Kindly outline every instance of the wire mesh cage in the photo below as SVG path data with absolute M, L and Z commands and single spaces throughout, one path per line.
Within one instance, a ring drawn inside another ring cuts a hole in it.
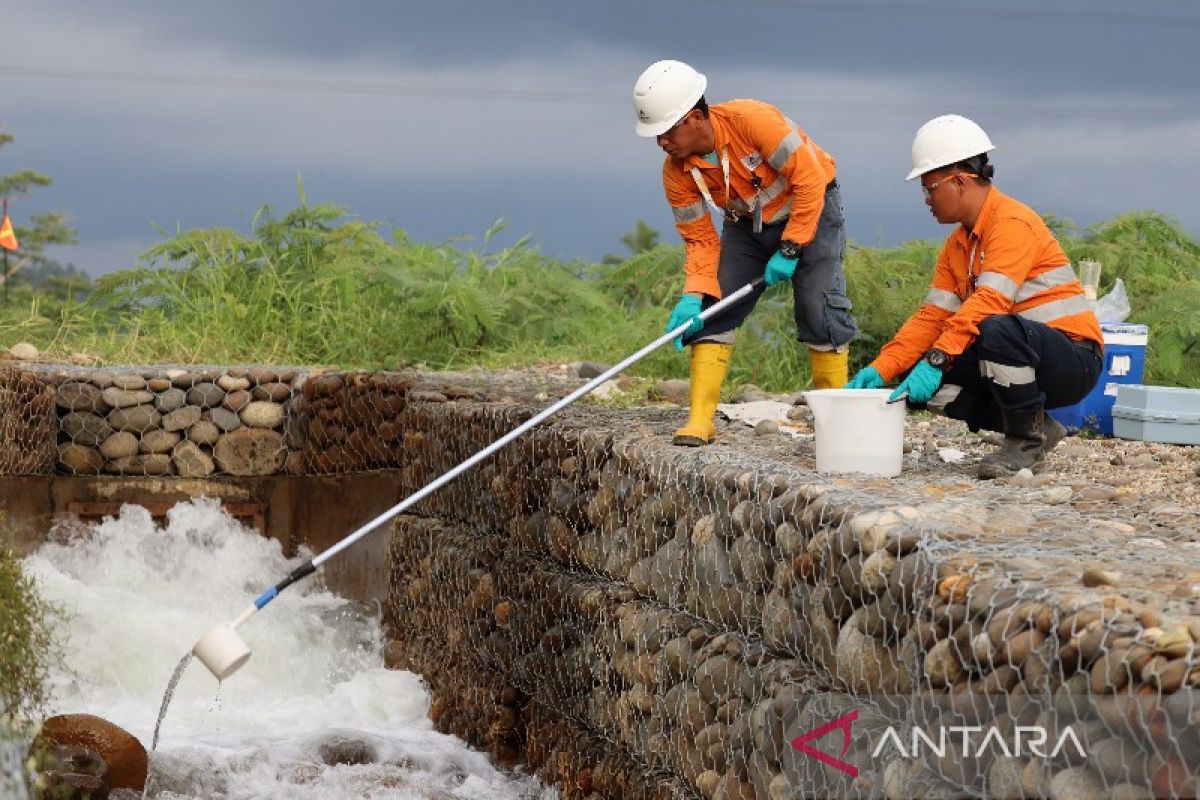
M 661 409 L 629 411 L 577 406 L 540 426 L 423 501 L 393 524 L 389 552 L 390 592 L 384 616 L 388 664 L 422 673 L 431 688 L 434 724 L 486 748 L 499 759 L 536 768 L 568 798 L 1033 797 L 1190 797 L 1196 795 L 1200 754 L 1200 547 L 1163 518 L 1193 519 L 1170 503 L 1171 486 L 1137 528 L 1089 511 L 1089 497 L 1067 486 L 1033 486 L 983 491 L 953 481 L 829 479 L 812 471 L 810 444 L 782 451 L 738 445 L 682 450 L 669 444 L 679 413 Z M 487 375 L 460 381 L 414 373 L 370 373 L 255 367 L 159 367 L 115 369 L 11 368 L 0 372 L 0 473 L 13 474 L 212 476 L 315 475 L 394 469 L 408 496 L 531 417 L 540 401 L 567 388 L 551 381 L 522 396 Z M 1020 490 L 1021 504 L 996 499 Z M 940 446 L 921 428 L 930 454 Z

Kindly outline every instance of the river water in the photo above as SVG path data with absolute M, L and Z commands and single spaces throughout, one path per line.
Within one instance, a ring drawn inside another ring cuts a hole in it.
M 530 777 L 500 771 L 457 739 L 434 731 L 427 717 L 429 697 L 418 675 L 383 669 L 378 619 L 365 608 L 321 590 L 314 576 L 288 589 L 237 631 L 254 653 L 247 664 L 220 686 L 197 659 L 185 670 L 162 725 L 160 742 L 151 764 L 151 796 L 174 800 L 193 798 L 364 798 L 396 800 L 552 800 L 556 794 Z M 181 657 L 214 625 L 234 618 L 258 594 L 303 562 L 283 558 L 279 544 L 244 528 L 211 501 L 201 500 L 177 505 L 158 528 L 143 508 L 126 505 L 119 516 L 87 529 L 61 530 L 23 563 L 45 597 L 66 610 L 63 662 L 52 675 L 53 712 L 98 714 L 131 732 L 149 749 L 164 689 Z

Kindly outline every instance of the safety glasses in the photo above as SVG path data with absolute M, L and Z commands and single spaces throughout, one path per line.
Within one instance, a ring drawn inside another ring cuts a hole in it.
M 974 178 L 979 176 L 972 173 L 959 172 L 948 175 L 941 180 L 927 185 L 922 184 L 921 188 L 923 195 L 926 199 L 930 198 L 933 192 L 942 185 L 953 181 L 954 178 L 961 177 L 969 177 Z

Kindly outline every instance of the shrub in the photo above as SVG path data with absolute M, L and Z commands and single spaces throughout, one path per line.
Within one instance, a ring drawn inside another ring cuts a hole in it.
M 32 579 L 23 573 L 20 562 L 4 534 L 0 531 L 0 718 L 0 726 L 19 728 L 31 722 L 43 711 L 48 698 L 46 681 L 54 653 L 53 626 L 57 612 L 56 608 L 41 597 Z

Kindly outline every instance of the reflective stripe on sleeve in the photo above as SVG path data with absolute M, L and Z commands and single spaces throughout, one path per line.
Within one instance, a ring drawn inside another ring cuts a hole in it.
M 1015 303 L 1025 302 L 1038 294 L 1049 289 L 1066 284 L 1076 280 L 1076 276 L 1072 266 L 1068 264 L 1045 272 L 1032 279 L 1025 281 L 1021 286 L 1015 297 Z
M 791 208 L 792 205 L 790 199 L 774 214 L 767 221 L 770 225 L 786 219 L 790 216 Z
M 798 133 L 793 129 L 784 138 L 773 152 L 768 156 L 767 162 L 776 172 L 780 171 L 794 152 L 802 146 L 802 141 Z
M 764 206 L 772 201 L 788 187 L 788 181 L 781 174 L 769 185 L 762 190 L 760 195 Z
M 816 153 L 812 140 L 808 138 L 802 138 L 797 131 L 793 130 L 789 137 L 786 137 L 776 152 L 783 148 L 783 144 L 787 142 L 791 135 L 795 135 L 796 139 L 796 145 L 793 149 L 793 151 L 802 145 L 813 165 L 819 165 L 820 161 Z M 788 126 L 794 129 L 798 127 L 795 122 L 790 119 L 785 117 Z M 778 171 L 779 167 L 774 166 L 774 153 L 771 160 L 768 163 Z M 786 161 L 786 157 L 780 164 L 781 167 Z
M 702 200 L 689 205 L 680 207 L 672 207 L 672 212 L 675 220 L 679 223 L 686 223 L 693 222 L 702 218 L 706 214 L 705 202 Z
M 961 308 L 962 302 L 954 293 L 943 289 L 931 288 L 922 302 L 952 313 L 956 313 Z
M 1021 317 L 1045 324 L 1061 318 L 1089 311 L 1091 307 L 1083 295 L 1074 296 L 1043 304 L 1017 312 Z
M 984 271 L 978 276 L 977 287 L 988 287 L 1000 293 L 1011 301 L 1016 297 L 1019 288 L 1016 282 L 1002 273 L 995 271 Z

